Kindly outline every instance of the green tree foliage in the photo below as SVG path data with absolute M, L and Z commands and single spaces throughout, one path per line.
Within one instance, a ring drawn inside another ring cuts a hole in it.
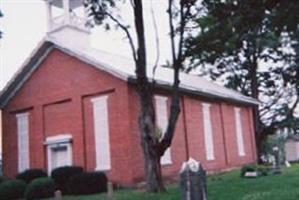
M 272 1 L 271 13 L 269 11 L 268 20 L 269 22 L 268 27 L 269 31 L 273 32 L 273 33 L 281 38 L 280 41 L 282 48 L 286 50 L 282 53 L 282 66 L 278 68 L 271 69 L 270 71 L 281 76 L 280 80 L 283 84 L 285 91 L 289 91 L 289 94 L 284 96 L 285 99 L 289 99 L 292 101 L 284 101 L 287 102 L 280 107 L 274 109 L 274 116 L 279 116 L 280 120 L 272 120 L 272 123 L 266 129 L 274 129 L 283 127 L 287 127 L 290 131 L 295 133 L 299 133 L 299 120 L 297 115 L 296 117 L 294 112 L 298 105 L 299 99 L 299 31 L 299 16 L 298 12 L 299 6 L 298 1 L 294 0 L 288 1 Z M 269 96 L 273 94 L 269 93 L 264 93 Z
M 258 76 L 252 77 L 259 66 L 259 61 L 264 60 L 266 61 L 271 60 L 276 61 L 280 58 L 272 56 L 280 45 L 279 38 L 273 33 L 268 31 L 267 7 L 262 1 L 224 1 L 218 0 L 212 1 L 204 0 L 203 5 L 205 9 L 204 15 L 198 18 L 196 22 L 197 34 L 189 39 L 187 45 L 187 55 L 191 57 L 193 62 L 193 67 L 197 67 L 199 63 L 204 67 L 206 71 L 214 80 L 223 75 L 227 76 L 227 72 L 230 72 L 226 83 L 228 87 L 236 89 L 247 95 L 258 96 L 250 84 Z
M 261 99 L 263 104 L 254 112 L 257 143 L 260 154 L 262 150 L 262 142 L 266 137 L 267 134 L 273 134 L 275 130 L 283 126 L 291 126 L 295 124 L 293 115 L 294 109 L 298 103 L 297 99 L 293 97 L 299 94 L 294 88 L 298 87 L 298 55 L 296 51 L 298 48 L 298 2 L 294 1 L 264 0 L 254 0 L 250 1 L 240 0 L 203 0 L 204 14 L 195 21 L 196 30 L 192 32 L 186 46 L 186 55 L 190 58 L 192 65 L 188 70 L 200 66 L 203 74 L 207 75 L 214 80 L 223 80 L 226 86 L 237 90 L 246 95 Z

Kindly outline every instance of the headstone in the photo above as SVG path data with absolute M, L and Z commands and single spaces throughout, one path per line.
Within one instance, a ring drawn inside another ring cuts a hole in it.
M 274 157 L 273 169 L 272 170 L 274 174 L 280 174 L 281 172 L 280 157 L 280 152 L 278 147 L 276 145 L 273 149 Z
M 55 191 L 54 196 L 55 198 L 53 199 L 58 200 L 62 200 L 62 194 L 60 190 L 56 190 L 58 191 Z
M 109 200 L 114 200 L 113 193 L 113 183 L 112 182 L 108 182 L 107 185 L 107 196 Z
M 291 167 L 291 166 L 290 162 L 286 161 L 285 162 L 286 167 L 289 167 L 287 168 Z
M 254 178 L 258 177 L 258 172 L 246 172 L 244 176 L 250 178 Z
M 200 163 L 191 158 L 187 162 L 183 163 L 180 175 L 181 178 L 180 183 L 181 192 L 182 196 L 182 200 L 207 200 L 207 196 L 206 177 L 206 173 L 202 167 Z

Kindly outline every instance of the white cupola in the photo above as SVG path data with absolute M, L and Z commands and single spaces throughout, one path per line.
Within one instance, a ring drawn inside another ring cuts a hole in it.
M 47 12 L 47 18 L 48 28 L 47 35 L 48 39 L 67 45 L 75 45 L 79 47 L 85 47 L 89 45 L 90 28 L 88 21 L 88 13 L 83 4 L 83 0 L 44 0 L 46 4 Z

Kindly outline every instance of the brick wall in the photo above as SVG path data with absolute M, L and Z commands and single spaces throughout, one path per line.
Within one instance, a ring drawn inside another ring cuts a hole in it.
M 163 176 L 177 176 L 182 164 L 186 160 L 188 156 L 193 158 L 199 161 L 203 164 L 204 168 L 210 171 L 218 171 L 238 167 L 247 163 L 254 163 L 256 159 L 255 154 L 254 135 L 251 117 L 251 108 L 246 106 L 231 104 L 219 101 L 211 100 L 198 97 L 192 97 L 185 95 L 181 98 L 181 113 L 178 120 L 174 137 L 171 149 L 173 163 L 162 167 Z M 131 115 L 131 133 L 133 137 L 132 139 L 134 142 L 132 159 L 134 174 L 134 180 L 141 181 L 144 173 L 143 164 L 142 150 L 140 146 L 140 136 L 137 122 L 139 111 L 136 102 L 138 102 L 138 97 L 135 89 L 132 85 L 130 89 Z M 202 102 L 211 104 L 210 110 L 212 122 L 213 141 L 214 145 L 215 160 L 210 161 L 206 160 L 203 124 Z M 244 145 L 246 155 L 241 157 L 240 157 L 238 153 L 235 126 L 235 115 L 234 110 L 235 106 L 241 108 L 242 130 L 243 131 Z M 156 94 L 168 97 L 169 108 L 170 106 L 170 97 L 169 93 L 161 91 L 156 91 Z M 184 115 L 185 119 L 186 124 L 184 124 Z
M 15 96 L 3 110 L 3 141 L 4 175 L 13 176 L 17 173 L 17 139 L 15 114 L 25 111 L 30 112 L 30 168 L 47 168 L 46 148 L 43 144 L 47 137 L 62 134 L 71 134 L 73 138 L 73 161 L 75 165 L 79 165 L 90 171 L 95 170 L 95 141 L 93 127 L 93 120 L 91 98 L 103 95 L 108 95 L 109 129 L 112 170 L 106 172 L 111 180 L 123 184 L 131 184 L 142 180 L 144 172 L 143 156 L 140 144 L 140 135 L 138 126 L 139 102 L 135 87 L 105 72 L 101 71 L 57 50 L 53 50 L 41 64 Z M 190 156 L 202 162 L 206 169 L 216 171 L 256 161 L 251 108 L 233 104 L 194 97 L 184 95 L 181 99 L 182 112 L 179 117 L 171 150 L 172 164 L 163 166 L 162 170 L 165 176 L 177 175 L 182 163 Z M 203 131 L 203 119 L 202 106 L 203 102 L 211 104 L 211 114 L 215 156 L 215 160 L 211 161 L 206 160 Z M 242 107 L 241 112 L 246 156 L 242 157 L 238 156 L 236 141 L 234 106 Z M 170 107 L 170 94 L 158 89 L 157 94 L 168 97 L 168 107 Z
M 58 50 L 53 50 L 47 57 L 15 96 L 4 109 L 3 113 L 4 127 L 4 174 L 8 176 L 14 176 L 17 172 L 17 138 L 15 114 L 25 111 L 30 111 L 30 129 L 29 133 L 30 143 L 30 168 L 47 168 L 46 149 L 43 144 L 47 136 L 51 136 L 61 134 L 71 134 L 73 138 L 73 163 L 84 167 L 91 171 L 95 169 L 93 124 L 90 98 L 108 93 L 109 124 L 110 134 L 111 150 L 112 162 L 113 169 L 107 173 L 114 180 L 123 183 L 127 183 L 132 182 L 131 178 L 131 174 L 127 172 L 130 155 L 127 150 L 131 147 L 128 131 L 129 127 L 128 112 L 128 95 L 126 83 L 104 72 L 99 73 L 99 70 L 84 63 L 73 57 L 67 55 Z

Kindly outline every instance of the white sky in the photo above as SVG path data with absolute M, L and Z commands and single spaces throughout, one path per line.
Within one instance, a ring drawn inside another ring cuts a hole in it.
M 0 0 L 0 8 L 5 16 L 0 19 L 0 29 L 4 32 L 3 37 L 0 41 L 0 91 L 4 86 L 10 80 L 13 75 L 21 66 L 30 53 L 42 39 L 46 34 L 46 12 L 43 0 Z M 122 30 L 106 32 L 100 28 L 95 28 L 92 33 L 91 42 L 93 46 L 104 50 L 110 52 L 127 56 L 131 56 L 131 52 Z M 169 40 L 167 36 L 168 32 L 168 19 L 166 13 L 167 5 L 167 1 L 156 0 L 152 0 L 158 26 L 160 45 L 160 63 L 164 63 L 166 59 L 170 57 L 169 48 Z M 150 60 L 154 60 L 156 57 L 155 37 L 152 19 L 150 12 L 151 4 L 151 0 L 144 0 L 144 4 L 145 25 L 148 50 L 148 56 Z M 132 21 L 132 12 L 129 5 L 122 7 L 120 15 L 121 14 L 127 22 Z

